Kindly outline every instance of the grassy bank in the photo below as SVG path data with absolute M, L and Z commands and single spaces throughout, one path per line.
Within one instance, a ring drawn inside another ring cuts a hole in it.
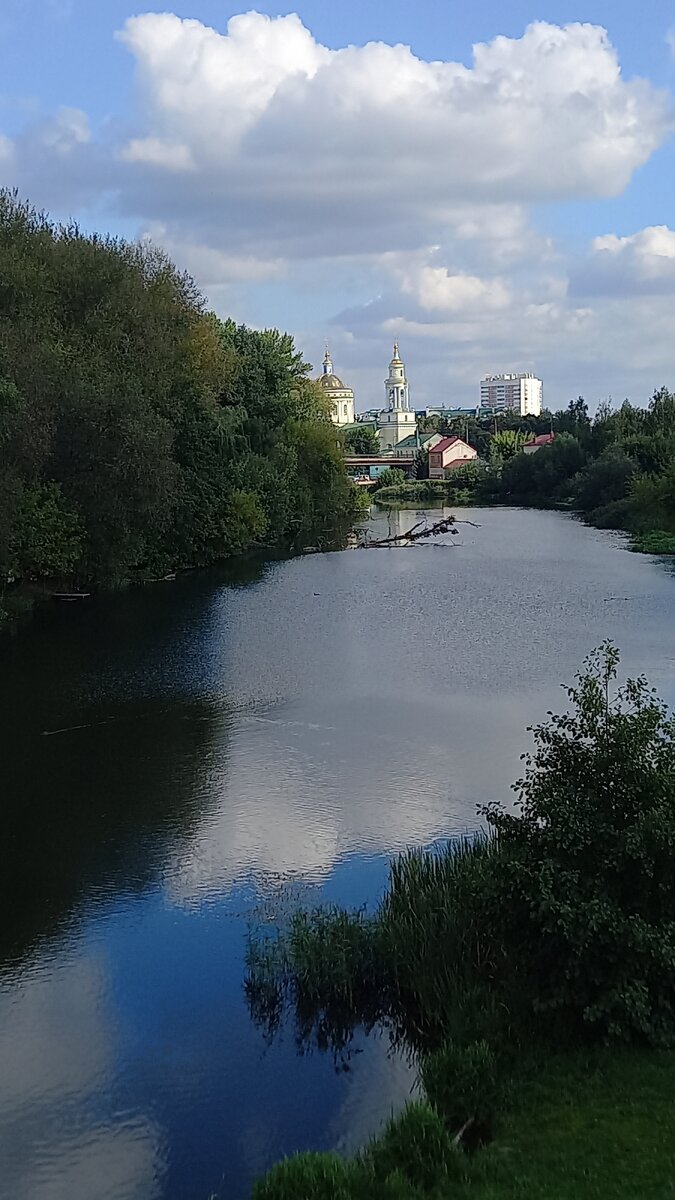
M 646 1200 L 662 1200 L 673 1195 L 675 1168 L 675 1053 L 613 1048 L 549 1058 L 538 1067 L 532 1063 L 514 1078 L 511 1099 L 500 1118 L 495 1141 L 472 1158 L 458 1151 L 434 1109 L 423 1103 L 411 1105 L 402 1117 L 393 1120 L 379 1139 L 350 1162 L 330 1154 L 304 1154 L 280 1164 L 256 1187 L 253 1200 L 399 1200 L 430 1196 L 440 1200 Z
M 621 1200 L 661 1200 L 674 1194 L 675 1158 L 675 1053 L 616 1047 L 591 1053 L 572 1053 L 547 1060 L 522 1079 L 500 1121 L 495 1142 L 484 1151 L 466 1195 L 473 1200 Z
M 669 1195 L 658 1190 L 671 1171 L 675 1104 L 671 1097 L 675 1039 L 675 722 L 642 678 L 616 689 L 618 653 L 607 643 L 568 690 L 569 710 L 533 729 L 534 749 L 517 784 L 517 811 L 494 803 L 483 811 L 487 832 L 431 852 L 409 852 L 392 863 L 386 894 L 372 915 L 334 908 L 294 912 L 286 929 L 251 939 L 246 986 L 253 1015 L 271 1031 L 286 1008 L 294 1009 L 301 1038 L 342 1051 L 356 1025 L 380 1022 L 417 1057 L 422 1100 L 404 1111 L 369 1149 L 348 1164 L 329 1156 L 305 1155 L 277 1167 L 256 1189 L 257 1200 L 466 1195 L 478 1198 Z
M 390 487 L 381 488 L 373 494 L 372 498 L 376 503 L 386 506 L 393 504 L 411 504 L 442 503 L 456 505 L 469 505 L 476 502 L 476 494 L 474 490 L 454 484 L 449 480 L 418 480 Z
M 631 547 L 635 552 L 656 555 L 675 555 L 675 534 L 660 530 L 655 530 L 648 532 L 634 535 Z

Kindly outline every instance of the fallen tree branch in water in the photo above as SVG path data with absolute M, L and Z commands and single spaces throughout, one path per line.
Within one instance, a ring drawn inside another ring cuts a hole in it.
M 481 527 L 472 521 L 458 521 L 452 514 L 428 526 L 425 521 L 421 521 L 414 525 L 407 532 L 369 541 L 367 531 L 363 531 L 365 535 L 364 539 L 359 542 L 359 548 L 374 548 L 392 546 L 408 546 L 422 540 L 449 533 L 454 536 L 458 533 L 457 524 L 469 524 L 477 528 Z

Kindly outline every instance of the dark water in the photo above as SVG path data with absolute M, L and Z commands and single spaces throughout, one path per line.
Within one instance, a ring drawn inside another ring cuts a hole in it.
M 320 555 L 248 568 L 248 576 L 190 576 L 70 608 L 47 610 L 18 637 L 0 639 L 0 776 L 4 837 L 0 945 L 0 1193 L 15 1200 L 204 1200 L 213 1193 L 234 1200 L 247 1196 L 251 1180 L 281 1154 L 305 1147 L 355 1147 L 410 1092 L 412 1073 L 381 1038 L 361 1038 L 346 1072 L 325 1054 L 298 1054 L 292 1028 L 269 1046 L 249 1019 L 242 989 L 246 921 L 278 902 L 280 886 L 291 883 L 293 896 L 372 902 L 383 887 L 388 853 L 476 826 L 476 804 L 507 795 L 528 740 L 524 727 L 562 700 L 557 683 L 570 679 L 586 651 L 609 635 L 622 647 L 626 668 L 645 671 L 667 701 L 675 703 L 675 577 L 666 562 L 629 554 L 620 536 L 590 530 L 558 514 L 485 509 L 464 515 L 481 526 L 462 525 L 458 545 Z M 414 523 L 414 511 L 378 521 Z

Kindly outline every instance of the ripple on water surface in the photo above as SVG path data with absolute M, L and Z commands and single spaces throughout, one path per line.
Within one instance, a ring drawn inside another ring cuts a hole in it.
M 414 1075 L 383 1038 L 356 1036 L 349 1061 L 300 1050 L 291 1024 L 270 1044 L 251 1023 L 242 986 L 247 923 L 301 901 L 374 902 L 384 886 L 388 854 L 475 827 L 477 804 L 507 796 L 528 740 L 525 727 L 564 700 L 558 682 L 571 679 L 585 653 L 609 635 L 622 647 L 626 669 L 645 672 L 669 703 L 675 702 L 675 577 L 664 562 L 630 554 L 622 537 L 591 530 L 557 514 L 482 509 L 444 546 L 320 555 L 248 568 L 245 580 L 217 571 L 42 614 L 20 637 L 0 643 L 3 797 L 9 820 L 8 903 L 0 909 L 0 1189 L 14 1200 L 201 1200 L 213 1193 L 234 1200 L 247 1196 L 251 1179 L 282 1154 L 306 1147 L 354 1149 L 409 1093 Z M 413 512 L 378 515 L 377 526 L 385 535 L 419 519 Z

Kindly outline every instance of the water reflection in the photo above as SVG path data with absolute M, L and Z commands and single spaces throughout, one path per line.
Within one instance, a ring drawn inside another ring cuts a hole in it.
M 127 1118 L 114 1123 L 82 1120 L 83 1110 L 91 1103 L 102 1078 L 112 1070 L 116 1050 L 103 963 L 96 957 L 84 957 L 71 961 L 42 963 L 31 975 L 30 986 L 0 990 L 0 1059 L 4 1067 L 0 1080 L 0 1144 L 3 1148 L 3 1189 L 16 1200 L 78 1196 L 136 1197 L 157 1195 L 160 1185 L 158 1132 L 145 1118 Z
M 197 700 L 167 709 L 166 701 L 148 698 L 123 705 L 88 706 L 85 712 L 72 710 L 65 726 L 57 719 L 48 730 L 25 729 L 3 767 L 6 790 L 3 814 L 10 852 L 5 864 L 4 883 L 12 905 L 0 907 L 0 958 L 19 957 L 45 933 L 60 929 L 82 899 L 94 900 L 118 891 L 138 891 L 150 883 L 168 852 L 179 854 L 210 797 L 210 758 L 217 730 L 220 770 L 225 769 L 227 720 L 222 707 Z
M 297 1148 L 352 1144 L 366 1136 L 411 1087 L 410 1066 L 389 1054 L 388 1040 L 354 1034 L 347 1071 L 336 1074 L 330 1054 L 298 1058 L 294 1028 L 267 1045 L 250 1020 L 242 985 L 246 926 L 290 884 L 294 899 L 373 903 L 384 885 L 388 854 L 473 827 L 477 803 L 506 797 L 527 740 L 524 727 L 560 700 L 558 681 L 570 679 L 585 652 L 609 635 L 622 647 L 627 668 L 645 671 L 667 700 L 675 701 L 674 578 L 657 562 L 626 553 L 622 540 L 551 514 L 500 511 L 475 514 L 446 551 L 433 545 L 310 556 L 191 578 L 44 613 L 19 637 L 0 641 L 0 754 L 6 854 L 0 915 L 0 1057 L 0 1151 L 8 1194 L 72 1200 L 202 1199 L 214 1192 L 238 1200 L 272 1160 Z M 372 528 L 383 536 L 411 527 L 417 513 L 377 514 Z

